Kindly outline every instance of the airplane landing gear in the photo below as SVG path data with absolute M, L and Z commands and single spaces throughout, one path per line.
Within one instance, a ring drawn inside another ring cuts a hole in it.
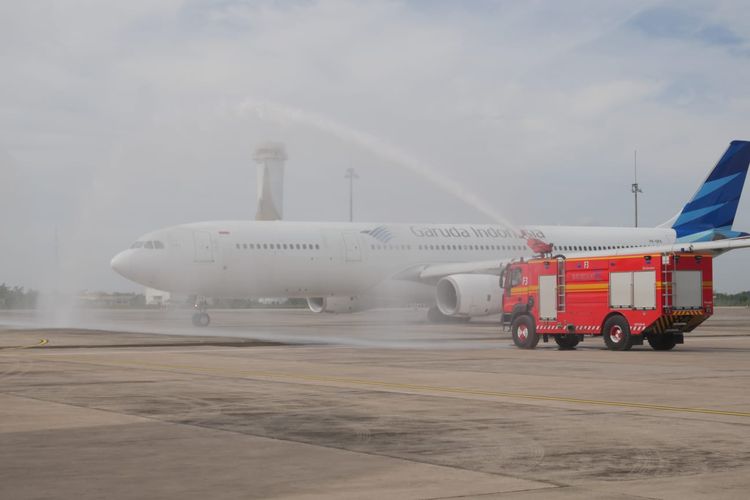
M 203 327 L 207 327 L 210 323 L 210 315 L 206 312 L 207 306 L 207 301 L 203 298 L 196 297 L 196 301 L 194 307 L 197 311 L 193 314 L 192 318 L 192 322 L 194 326 Z
M 210 322 L 210 315 L 205 312 L 196 312 L 192 317 L 192 322 L 194 326 L 203 327 L 207 327 Z

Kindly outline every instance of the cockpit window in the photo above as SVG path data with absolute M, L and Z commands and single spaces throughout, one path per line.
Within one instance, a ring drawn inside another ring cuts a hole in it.
M 148 241 L 137 241 L 132 244 L 130 248 L 133 249 L 143 248 L 148 249 L 164 249 L 165 247 L 164 243 L 160 241 L 156 240 L 152 240 Z

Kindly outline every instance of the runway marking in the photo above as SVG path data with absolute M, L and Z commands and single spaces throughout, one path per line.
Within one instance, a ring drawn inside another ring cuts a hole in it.
M 406 390 L 423 392 L 494 397 L 508 399 L 522 399 L 527 400 L 561 402 L 575 404 L 653 410 L 658 411 L 727 416 L 750 418 L 750 412 L 694 407 L 682 407 L 649 403 L 587 399 L 557 396 L 466 388 L 437 386 L 341 377 L 274 372 L 204 368 L 194 366 L 145 363 L 111 362 L 96 362 L 80 359 L 79 361 L 86 364 L 100 364 L 136 368 L 142 368 L 171 371 L 175 370 L 222 376 L 239 376 L 250 378 L 323 382 L 346 384 L 356 386 Z M 77 358 L 68 358 L 76 362 Z
M 0 350 L 24 349 L 34 348 L 43 346 L 49 343 L 48 339 L 44 338 L 40 339 L 39 339 L 38 343 L 30 345 L 20 346 L 16 346 L 0 347 Z

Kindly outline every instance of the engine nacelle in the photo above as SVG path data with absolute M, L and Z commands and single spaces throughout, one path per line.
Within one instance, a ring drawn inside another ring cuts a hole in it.
M 330 313 L 351 313 L 361 311 L 369 308 L 369 301 L 364 300 L 360 297 L 356 296 L 336 296 L 334 297 L 321 297 L 307 298 L 308 307 L 312 312 L 319 313 L 325 312 Z
M 457 274 L 444 277 L 438 282 L 436 291 L 437 305 L 439 309 L 444 315 L 454 317 L 470 317 L 497 314 L 502 311 L 502 291 L 499 281 L 499 277 L 495 275 L 469 274 Z

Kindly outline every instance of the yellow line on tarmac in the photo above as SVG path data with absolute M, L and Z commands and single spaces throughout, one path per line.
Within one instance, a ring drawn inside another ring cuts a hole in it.
M 42 338 L 36 344 L 23 346 L 18 346 L 0 347 L 0 350 L 25 349 L 34 348 L 46 345 L 49 342 L 48 339 Z
M 670 406 L 648 403 L 586 399 L 557 396 L 453 387 L 448 387 L 383 381 L 319 375 L 299 374 L 291 373 L 204 368 L 186 365 L 175 365 L 144 363 L 111 362 L 103 363 L 93 362 L 93 364 L 109 364 L 127 367 L 174 371 L 183 370 L 190 372 L 221 376 L 239 376 L 250 378 L 338 383 L 356 386 L 435 393 L 463 395 L 484 396 L 508 399 L 522 399 L 527 400 L 560 402 L 576 404 L 640 409 L 660 411 L 741 417 L 750 418 L 750 412 L 704 408 Z M 90 359 L 80 360 L 85 363 L 92 363 Z
M 43 338 L 41 339 L 40 339 L 38 343 L 33 345 L 27 346 L 23 346 L 20 348 L 31 348 L 40 347 L 45 345 L 49 343 L 48 339 Z

